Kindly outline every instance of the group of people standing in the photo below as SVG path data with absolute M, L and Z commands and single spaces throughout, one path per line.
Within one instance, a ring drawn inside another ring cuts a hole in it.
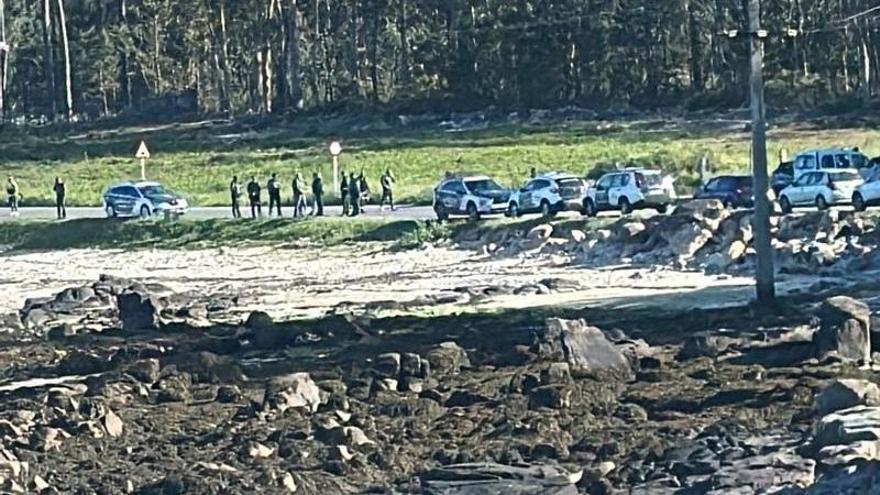
M 9 176 L 6 185 L 7 200 L 11 216 L 18 216 L 19 212 L 19 202 L 23 197 L 20 187 L 13 176 Z M 53 187 L 53 191 L 55 195 L 57 219 L 66 219 L 66 187 L 62 177 L 56 177 Z
M 313 173 L 310 188 L 300 172 L 296 172 L 291 185 L 292 193 L 293 217 L 324 216 L 324 188 L 322 176 L 317 172 Z M 342 171 L 339 191 L 342 202 L 343 216 L 358 216 L 363 210 L 363 204 L 369 200 L 370 192 L 364 173 L 356 174 Z M 233 218 L 241 218 L 241 198 L 246 193 L 252 218 L 262 217 L 262 187 L 254 175 L 250 179 L 243 191 L 238 177 L 234 176 L 229 186 L 230 197 Z M 273 173 L 266 184 L 269 202 L 268 207 L 269 218 L 275 213 L 277 217 L 282 217 L 281 182 L 277 179 L 277 174 Z M 386 201 L 394 211 L 393 190 L 395 180 L 389 169 L 380 178 L 382 189 L 382 196 L 379 209 L 384 210 Z M 307 213 L 307 189 L 311 190 L 311 210 Z

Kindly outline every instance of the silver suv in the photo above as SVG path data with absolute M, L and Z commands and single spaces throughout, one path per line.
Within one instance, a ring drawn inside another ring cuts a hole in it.
M 433 208 L 438 218 L 444 220 L 453 215 L 465 215 L 472 220 L 478 220 L 482 215 L 505 212 L 510 198 L 510 191 L 499 184 L 489 177 L 480 175 L 450 175 L 442 180 L 435 188 L 433 192 Z
M 561 211 L 582 211 L 581 201 L 585 188 L 584 180 L 574 175 L 565 173 L 552 172 L 539 175 L 527 182 L 524 187 L 512 193 L 509 201 L 507 214 L 512 217 L 528 213 L 540 213 L 545 217 L 550 217 Z
M 669 176 L 664 176 L 660 171 L 640 168 L 629 168 L 605 174 L 596 182 L 595 186 L 589 188 L 582 200 L 583 213 L 588 216 L 596 216 L 600 211 L 617 210 L 626 215 L 636 209 L 644 209 L 651 208 L 655 209 L 660 213 L 665 213 L 670 205 L 675 201 L 674 179 Z

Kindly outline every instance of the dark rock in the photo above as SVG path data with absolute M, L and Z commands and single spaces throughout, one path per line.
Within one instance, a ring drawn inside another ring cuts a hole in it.
M 160 367 L 159 366 L 159 359 L 151 358 L 153 359 L 142 359 L 134 362 L 125 367 L 125 373 L 142 383 L 151 384 L 155 383 L 159 378 Z
M 187 402 L 191 400 L 191 394 L 190 389 L 192 385 L 192 379 L 187 373 L 179 373 L 164 377 L 154 384 L 153 388 L 158 390 L 157 400 L 162 403 L 173 402 Z
M 462 464 L 446 466 L 418 475 L 422 491 L 426 495 L 577 495 L 577 490 L 569 474 L 560 468 L 540 465 L 524 466 L 510 466 L 479 463 L 481 464 Z
M 160 322 L 160 313 L 162 309 L 162 305 L 158 299 L 144 292 L 127 291 L 117 296 L 117 306 L 123 330 L 129 331 L 148 330 L 154 330 L 159 328 Z
M 423 379 L 428 378 L 429 370 L 429 365 L 427 361 L 422 359 L 417 353 L 402 353 L 400 361 L 400 374 L 401 378 L 408 377 L 420 378 Z
M 541 371 L 540 380 L 541 384 L 547 385 L 550 384 L 563 384 L 571 382 L 572 378 L 569 363 L 551 363 L 549 366 Z
M 249 315 L 244 324 L 245 327 L 251 331 L 252 340 L 254 345 L 260 348 L 273 348 L 282 344 L 284 335 L 276 325 L 273 319 L 265 311 L 252 311 Z
M 451 375 L 459 373 L 462 368 L 469 368 L 471 364 L 466 351 L 454 342 L 445 342 L 440 344 L 426 354 L 426 359 L 429 363 L 433 372 L 439 375 Z
M 833 382 L 817 395 L 815 401 L 815 407 L 818 413 L 823 416 L 838 410 L 847 409 L 859 405 L 876 406 L 880 405 L 880 388 L 874 383 L 866 380 L 848 379 L 840 379 Z
M 568 362 L 574 372 L 600 379 L 609 379 L 628 380 L 633 378 L 633 371 L 628 360 L 614 345 L 610 343 L 598 328 L 587 326 L 583 320 L 566 320 L 552 318 L 547 320 L 546 325 L 539 333 L 538 340 L 532 347 L 538 355 L 545 359 Z
M 709 357 L 713 358 L 717 357 L 726 350 L 730 343 L 728 339 L 719 336 L 697 335 L 686 339 L 676 358 L 681 361 L 693 359 L 701 357 Z
M 110 368 L 110 360 L 95 354 L 78 350 L 73 350 L 66 356 L 61 361 L 58 366 L 59 373 L 69 375 L 90 375 L 104 372 Z
M 817 355 L 821 357 L 829 352 L 835 352 L 842 358 L 864 363 L 870 362 L 871 356 L 870 310 L 866 304 L 846 296 L 837 296 L 825 300 L 818 313 L 821 322 L 820 327 L 814 336 L 813 341 Z
M 50 329 L 47 334 L 47 338 L 50 340 L 60 340 L 71 337 L 75 336 L 77 332 L 75 328 L 71 324 L 67 323 L 63 323 Z
M 469 407 L 481 403 L 486 402 L 490 400 L 487 396 L 466 390 L 457 390 L 446 400 L 445 407 Z
M 570 387 L 555 385 L 549 385 L 536 388 L 529 392 L 529 408 L 532 409 L 546 408 L 557 409 L 567 408 L 571 406 L 571 401 L 572 391 Z
M 401 355 L 398 353 L 386 353 L 376 357 L 372 370 L 374 375 L 379 378 L 387 378 L 398 379 L 401 372 Z

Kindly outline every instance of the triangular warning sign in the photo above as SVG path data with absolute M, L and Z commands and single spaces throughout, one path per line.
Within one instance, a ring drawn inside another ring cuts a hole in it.
M 139 159 L 146 159 L 151 157 L 150 152 L 145 142 L 141 141 L 136 153 L 135 157 Z

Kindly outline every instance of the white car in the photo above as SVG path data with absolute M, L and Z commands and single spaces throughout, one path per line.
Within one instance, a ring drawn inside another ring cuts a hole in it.
M 782 213 L 790 213 L 794 207 L 803 206 L 815 206 L 822 211 L 833 205 L 846 204 L 850 203 L 854 195 L 855 190 L 864 182 L 858 171 L 854 169 L 841 169 L 830 171 L 815 171 L 804 174 L 791 185 L 781 191 L 778 199 Z
M 600 178 L 593 187 L 588 188 L 582 202 L 582 210 L 585 216 L 594 216 L 604 210 L 618 210 L 623 214 L 627 214 L 636 209 L 644 209 L 651 208 L 655 209 L 660 213 L 665 213 L 670 205 L 675 201 L 674 179 L 668 176 L 664 176 L 660 171 L 637 168 L 629 168 L 618 171 L 607 173 Z
M 122 217 L 135 217 L 148 218 L 155 215 L 172 215 L 177 216 L 186 213 L 188 206 L 187 201 L 179 195 L 167 189 L 159 183 L 142 181 L 116 184 L 108 188 L 103 195 L 103 202 L 106 215 L 111 218 Z
M 435 188 L 433 194 L 433 208 L 439 220 L 444 220 L 453 215 L 465 215 L 472 220 L 478 220 L 482 215 L 506 212 L 510 191 L 501 186 L 489 177 L 480 175 L 450 175 L 442 180 Z
M 521 189 L 514 191 L 511 195 L 508 206 L 507 215 L 513 217 L 528 213 L 540 213 L 545 217 L 551 217 L 561 211 L 582 211 L 581 199 L 585 189 L 585 183 L 583 179 L 570 174 L 553 172 L 539 175 L 527 182 Z
M 856 211 L 865 211 L 868 207 L 873 206 L 880 205 L 880 169 L 875 168 L 865 182 L 857 187 L 853 193 L 852 202 L 853 206 Z
M 862 173 L 866 173 L 869 163 L 869 159 L 862 153 L 856 149 L 834 148 L 826 148 L 828 149 L 811 150 L 798 153 L 793 161 L 793 179 L 796 180 L 805 174 L 815 171 L 830 171 L 842 169 L 854 169 Z

